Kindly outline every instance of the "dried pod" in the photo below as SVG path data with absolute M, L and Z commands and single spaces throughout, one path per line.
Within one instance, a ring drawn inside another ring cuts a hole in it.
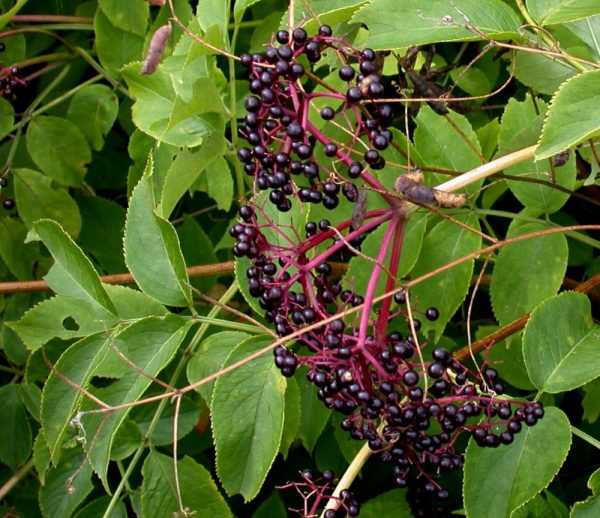
M 466 203 L 467 199 L 467 195 L 465 194 L 448 193 L 443 191 L 435 190 L 434 188 L 434 195 L 437 205 L 443 208 L 460 208 Z
M 157 29 L 152 38 L 144 61 L 142 66 L 141 73 L 147 75 L 152 74 L 157 68 L 162 58 L 166 45 L 171 34 L 172 29 L 170 24 L 166 24 Z
M 419 171 L 415 171 L 404 174 L 398 177 L 395 182 L 394 187 L 395 192 L 401 194 L 405 194 L 406 190 L 414 186 L 423 182 L 424 178 L 423 174 Z
M 358 195 L 356 203 L 355 203 L 351 219 L 352 223 L 352 228 L 357 229 L 361 226 L 364 220 L 367 210 L 367 192 L 363 188 L 359 188 Z

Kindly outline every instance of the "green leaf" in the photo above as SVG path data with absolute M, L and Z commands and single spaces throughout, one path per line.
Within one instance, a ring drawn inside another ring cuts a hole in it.
M 299 20 L 306 19 L 306 24 L 302 26 L 304 27 L 310 35 L 316 32 L 320 24 L 324 23 L 333 26 L 340 24 L 345 24 L 357 10 L 361 6 L 366 4 L 366 0 L 312 0 L 310 3 L 310 11 L 305 4 L 295 3 L 295 12 L 294 19 Z M 289 22 L 289 8 L 284 14 L 279 25 L 287 29 Z M 314 15 L 318 16 L 318 21 L 314 19 Z
M 91 151 L 84 135 L 78 127 L 67 119 L 50 116 L 38 116 L 29 123 L 26 135 L 26 143 L 28 152 L 35 163 L 43 172 L 57 182 L 69 187 L 78 187 L 82 185 L 88 164 L 91 160 Z
M 172 458 L 152 450 L 144 462 L 142 470 L 143 481 L 142 486 L 142 518 L 163 518 L 176 515 L 179 509 L 177 497 L 178 493 L 174 476 L 174 462 Z M 216 518 L 227 518 L 233 516 L 218 489 L 209 472 L 202 466 L 189 457 L 185 457 L 177 461 L 177 466 L 179 486 L 183 507 L 191 514 L 199 516 L 208 516 Z
M 33 447 L 33 458 L 35 469 L 40 480 L 42 486 L 45 485 L 45 476 L 50 466 L 51 456 L 46 442 L 43 428 L 40 429 L 35 439 Z
M 3 237 L 0 240 L 0 257 L 4 262 L 14 276 L 19 280 L 33 280 L 34 263 L 38 260 L 39 254 L 39 245 L 25 242 L 27 230 L 24 224 L 17 219 L 9 217 L 2 217 L 0 220 L 0 233 Z
M 527 0 L 527 8 L 534 19 L 541 25 L 550 25 L 572 21 L 595 15 L 600 13 L 600 6 L 596 0 Z
M 598 483 L 599 480 L 600 470 L 596 470 L 590 477 L 587 484 L 588 488 L 592 490 L 593 495 L 584 501 L 576 502 L 573 507 L 571 513 L 570 518 L 596 518 L 600 512 L 600 499 Z
M 433 330 L 437 341 L 448 322 L 466 297 L 473 271 L 473 260 L 468 260 L 438 274 L 429 279 L 414 286 L 410 291 L 412 309 L 423 311 L 430 307 L 437 307 L 440 315 L 437 321 L 431 322 L 421 318 L 423 333 Z M 480 236 L 448 220 L 441 220 L 429 233 L 424 240 L 419 259 L 411 274 L 413 279 L 428 273 L 480 248 L 482 240 Z M 479 223 L 476 217 L 472 215 L 455 217 L 475 230 L 479 231 Z
M 141 290 L 161 303 L 173 306 L 185 306 L 192 301 L 185 264 L 174 227 L 154 212 L 155 206 L 151 173 L 142 178 L 134 190 L 130 199 L 125 230 L 124 241 L 125 262 Z M 151 162 L 149 168 L 151 172 Z
M 552 393 L 564 392 L 578 387 L 600 376 L 600 326 L 593 323 L 590 300 L 584 294 L 565 292 L 545 301 L 534 309 L 525 329 L 523 339 L 525 361 L 531 380 L 539 390 Z
M 41 402 L 41 390 L 39 386 L 33 383 L 22 382 L 19 386 L 19 396 L 27 411 L 36 421 L 40 422 L 41 420 L 40 412 Z
M 561 234 L 552 234 L 507 244 L 500 250 L 494 267 L 490 290 L 493 311 L 500 325 L 506 325 L 528 312 L 545 299 L 556 294 L 561 285 L 566 269 L 568 257 L 568 248 L 565 236 Z M 519 225 L 512 223 L 506 238 L 512 238 L 547 229 L 542 223 L 528 223 Z
M 213 249 L 213 245 L 211 241 L 197 221 L 188 215 L 184 215 L 182 224 L 177 227 L 177 233 L 186 263 L 196 266 L 219 263 L 218 259 Z M 205 293 L 209 292 L 215 283 L 216 276 L 191 278 L 190 282 L 193 287 Z
M 301 405 L 300 404 L 301 413 L 300 428 L 298 436 L 309 454 L 313 452 L 315 446 L 329 419 L 332 412 L 316 397 L 316 390 L 315 386 L 308 382 L 304 375 L 297 379 L 300 391 Z
M 404 235 L 398 270 L 396 278 L 401 279 L 410 272 L 415 264 L 420 253 L 427 222 L 428 212 L 420 212 L 412 215 L 407 219 Z M 350 260 L 349 266 L 344 278 L 344 282 L 352 286 L 355 292 L 360 293 L 365 291 L 369 282 L 374 263 L 367 260 L 362 256 L 356 256 Z M 389 224 L 384 224 L 368 235 L 361 245 L 361 251 L 365 257 L 376 258 L 385 232 Z M 388 277 L 383 271 L 376 288 L 376 296 L 383 294 Z M 386 256 L 385 264 L 389 264 L 391 248 Z
M 566 458 L 571 442 L 570 422 L 561 410 L 548 406 L 544 417 L 534 427 L 526 427 L 516 435 L 512 444 L 492 449 L 479 447 L 471 438 L 466 451 L 463 488 L 464 501 L 467 517 L 508 518 L 511 512 L 533 497 L 550 483 Z M 548 447 L 548 437 L 552 438 L 551 447 Z M 489 476 L 492 471 L 494 476 Z
M 71 420 L 79 407 L 84 394 L 77 387 L 86 387 L 93 375 L 95 370 L 105 356 L 108 349 L 106 333 L 102 332 L 87 337 L 70 346 L 60 357 L 48 379 L 43 389 L 41 409 L 41 416 L 47 443 L 54 463 L 57 463 L 61 452 L 61 448 Z M 65 380 L 69 380 L 68 384 Z
M 33 239 L 41 240 L 55 259 L 55 265 L 59 265 L 66 274 L 66 280 L 61 274 L 61 284 L 57 285 L 53 283 L 52 269 L 46 279 L 51 288 L 58 293 L 68 294 L 74 298 L 79 299 L 97 309 L 104 309 L 109 315 L 117 316 L 117 311 L 105 290 L 98 275 L 89 260 L 58 223 L 50 220 L 40 220 L 33 225 Z
M 104 144 L 104 140 L 115 122 L 118 112 L 118 98 L 114 91 L 105 85 L 94 84 L 85 87 L 75 93 L 70 102 L 67 114 L 67 118 L 78 127 L 85 136 L 93 149 L 97 151 L 101 150 Z
M 126 374 L 106 388 L 94 390 L 94 394 L 108 405 L 115 406 L 138 400 L 150 385 L 152 381 L 150 377 L 156 377 L 171 361 L 192 324 L 191 322 L 184 323 L 180 317 L 169 315 L 163 318 L 151 317 L 137 321 L 115 336 L 110 345 L 118 350 L 134 365 L 138 367 L 139 371 L 130 368 Z M 118 430 L 121 424 L 127 417 L 131 409 L 127 407 L 106 415 L 100 414 L 85 415 L 82 419 L 87 435 L 89 460 L 107 490 L 109 486 L 106 476 L 112 447 Z M 85 400 L 83 409 L 98 408 L 95 404 Z M 103 433 L 95 435 L 101 425 Z M 92 445 L 91 437 L 95 437 Z
M 176 90 L 173 84 L 175 78 L 159 67 L 152 75 L 140 75 L 140 63 L 132 63 L 122 68 L 123 75 L 135 100 L 132 111 L 133 121 L 139 129 L 158 140 L 172 145 L 193 147 L 201 144 L 204 138 L 213 133 L 222 132 L 223 121 L 222 116 L 224 109 L 219 91 L 213 79 L 206 77 L 199 77 L 191 84 L 192 94 L 189 100 L 184 99 Z
M 592 52 L 592 54 L 596 60 L 600 58 L 600 15 L 596 15 L 588 18 L 565 24 L 565 27 L 574 34 L 587 45 Z
M 197 353 L 193 356 L 187 364 L 187 377 L 190 384 L 196 383 L 204 378 L 217 372 L 221 369 L 228 356 L 237 346 L 250 337 L 247 333 L 235 331 L 224 331 L 212 335 L 207 338 L 201 343 Z M 212 398 L 214 385 L 215 381 L 210 381 L 194 389 L 201 394 L 206 403 L 210 406 Z
M 301 403 L 300 396 L 300 392 L 297 381 L 292 377 L 287 380 L 287 385 L 285 395 L 285 414 L 280 451 L 285 459 L 293 442 L 297 436 L 300 428 L 301 412 L 300 408 Z
M 284 504 L 279 495 L 279 491 L 274 490 L 268 498 L 264 500 L 252 516 L 252 518 L 271 518 L 285 516 L 287 512 L 286 506 Z
M 507 184 L 515 196 L 527 208 L 549 214 L 557 211 L 569 200 L 569 193 L 562 192 L 556 189 L 551 185 L 545 185 L 528 181 L 537 179 L 556 184 L 567 189 L 574 189 L 577 175 L 574 156 L 561 166 L 550 169 L 550 160 L 538 161 L 530 159 L 505 169 L 505 173 L 511 176 L 522 177 L 524 181 L 512 180 L 507 180 Z M 499 155 L 504 155 L 522 148 L 526 146 L 535 144 L 539 137 L 546 108 L 546 104 L 538 99 L 534 100 L 528 95 L 524 102 L 519 102 L 514 99 L 510 99 L 506 106 L 502 118 L 499 136 Z
M 552 100 L 539 144 L 535 152 L 536 159 L 547 158 L 600 134 L 600 108 L 596 100 L 600 94 L 600 70 L 592 70 L 580 74 L 566 81 L 557 92 Z
M 19 321 L 7 323 L 8 327 L 16 331 L 23 342 L 29 350 L 34 351 L 38 349 L 53 338 L 58 338 L 65 340 L 87 336 L 103 329 L 103 324 L 97 320 L 97 315 L 90 306 L 68 296 L 59 295 L 43 301 L 31 307 L 22 317 Z
M 27 169 L 16 169 L 14 173 L 14 183 L 16 202 L 19 209 L 19 214 L 26 226 L 31 229 L 35 221 L 44 218 L 52 219 L 60 223 L 63 229 L 72 237 L 76 237 L 81 229 L 81 217 L 76 204 L 65 189 L 52 187 L 52 181 L 47 177 L 33 170 Z
M 100 8 L 98 9 L 94 17 L 95 46 L 99 61 L 111 74 L 118 76 L 122 67 L 130 62 L 142 59 L 143 48 L 144 44 L 144 37 L 129 31 L 120 28 L 113 24 Z M 121 9 L 122 13 L 127 15 L 127 11 Z M 133 0 L 137 2 L 141 0 Z
M 49 470 L 46 476 L 45 483 L 40 489 L 39 498 L 40 507 L 44 518 L 64 518 L 70 516 L 73 512 L 92 490 L 91 469 L 85 458 L 84 453 L 77 449 L 66 450 L 61 458 L 59 465 Z
M 3 96 L 0 100 L 0 138 L 4 138 L 10 131 L 14 123 L 14 117 L 15 113 L 11 103 L 7 101 Z
M 215 384 L 211 408 L 213 434 L 217 458 L 217 472 L 225 490 L 230 495 L 240 493 L 247 502 L 256 496 L 263 483 L 279 449 L 284 423 L 284 398 L 286 382 L 273 363 L 272 354 L 264 354 L 218 378 Z M 226 366 L 245 359 L 251 354 L 266 347 L 273 340 L 269 337 L 260 336 L 247 339 L 235 348 L 225 362 Z
M 396 49 L 407 46 L 447 41 L 464 41 L 482 39 L 479 35 L 467 27 L 463 14 L 468 18 L 468 23 L 493 39 L 508 39 L 517 32 L 521 24 L 520 19 L 510 7 L 500 0 L 463 0 L 460 4 L 460 11 L 451 3 L 446 0 L 434 0 L 424 3 L 419 0 L 407 0 L 400 2 L 393 0 L 373 0 L 360 9 L 352 18 L 352 22 L 366 24 L 369 28 L 369 35 L 366 44 L 375 49 Z
M 165 218 L 168 218 L 178 202 L 197 180 L 206 170 L 206 168 L 224 152 L 225 148 L 225 140 L 221 131 L 206 135 L 200 147 L 197 151 L 184 150 L 178 153 L 176 157 L 168 171 L 165 179 L 158 210 L 160 215 Z
M 0 16 L 0 29 L 6 26 L 6 25 L 14 15 L 16 15 L 22 7 L 26 4 L 28 0 L 16 0 L 13 6 Z
M 550 493 L 546 491 L 542 492 L 546 497 L 539 494 L 511 514 L 511 518 L 567 518 L 569 514 L 568 510 L 564 504 Z
M 216 201 L 217 207 L 221 210 L 228 211 L 233 201 L 234 191 L 234 186 L 231 172 L 227 161 L 222 157 L 218 157 L 208 165 L 206 169 L 205 178 L 207 182 L 207 194 Z
M 110 496 L 107 495 L 96 499 L 83 507 L 73 518 L 128 518 L 127 509 L 122 501 L 117 501 L 109 515 L 105 515 L 105 511 L 107 510 L 111 500 Z
M 249 291 L 246 272 L 252 265 L 251 260 L 245 256 L 240 258 L 236 257 L 234 269 L 235 277 L 241 293 L 252 310 L 259 315 L 264 315 L 264 311 L 260 306 L 256 298 L 251 295 Z
M 162 446 L 172 444 L 174 437 L 175 405 L 170 405 L 166 410 L 161 413 L 160 417 L 156 422 L 154 419 L 160 403 L 150 403 L 133 408 L 130 417 L 141 433 L 142 437 L 148 438 L 149 442 L 156 446 Z M 199 420 L 201 413 L 201 408 L 207 408 L 201 405 L 200 397 L 196 396 L 194 397 L 187 397 L 182 399 L 177 417 L 177 439 L 180 440 L 192 431 Z M 150 435 L 150 426 L 155 427 Z M 115 441 L 115 445 L 118 445 L 118 441 Z
M 414 138 L 416 147 L 428 166 L 448 168 L 457 171 L 467 171 L 482 164 L 481 149 L 477 137 L 468 120 L 464 116 L 451 112 L 446 117 L 442 117 L 434 112 L 429 106 L 422 106 L 416 119 L 417 125 Z M 448 179 L 445 175 L 428 174 L 427 179 L 427 184 L 432 186 Z M 480 188 L 482 181 L 470 185 L 464 192 L 474 193 Z
M 0 388 L 0 418 L 2 425 L 0 428 L 0 461 L 9 466 L 14 471 L 28 460 L 32 446 L 32 434 L 24 404 L 19 396 L 19 387 L 15 384 L 8 384 Z
M 210 26 L 214 26 L 218 28 L 222 45 L 225 45 L 225 37 L 227 34 L 227 27 L 230 16 L 229 7 L 229 3 L 225 0 L 205 0 L 197 5 L 197 18 L 202 31 L 206 33 Z
M 413 516 L 410 506 L 406 499 L 406 489 L 395 489 L 383 493 L 365 502 L 361 507 L 360 517 L 365 518 L 380 518 L 384 516 L 394 516 L 394 518 L 412 518 Z
M 577 74 L 577 70 L 568 65 L 563 62 L 549 56 L 525 51 L 518 51 L 515 53 L 514 66 L 515 66 L 514 73 L 518 80 L 535 91 L 543 94 L 552 95 L 560 86 L 564 81 Z
M 240 22 L 243 16 L 246 9 L 251 6 L 259 2 L 261 0 L 239 0 L 235 2 L 234 9 L 234 19 L 236 23 Z
M 583 412 L 583 419 L 589 423 L 592 424 L 597 421 L 598 417 L 600 417 L 600 378 L 598 378 L 586 384 L 582 387 L 584 394 L 582 402 Z
M 89 255 L 108 273 L 120 273 L 126 271 L 122 248 L 122 239 L 126 210 L 116 202 L 97 196 L 80 196 L 76 199 L 83 221 L 81 231 L 77 240 L 84 251 Z
M 149 6 L 147 2 L 143 0 L 129 0 L 126 9 L 123 8 L 123 4 L 121 0 L 99 0 L 98 6 L 114 26 L 141 36 L 145 36 L 149 13 Z

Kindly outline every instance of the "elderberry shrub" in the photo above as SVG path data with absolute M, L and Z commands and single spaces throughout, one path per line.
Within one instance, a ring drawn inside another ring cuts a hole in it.
M 388 104 L 375 101 L 383 94 L 379 54 L 370 49 L 360 50 L 332 35 L 331 28 L 323 25 L 315 36 L 309 36 L 303 28 L 279 32 L 263 54 L 242 55 L 241 62 L 247 69 L 250 94 L 245 101 L 247 113 L 238 132 L 249 144 L 236 150 L 245 171 L 253 180 L 253 198 L 239 209 L 240 221 L 229 230 L 235 241 L 232 254 L 251 263 L 246 272 L 248 292 L 255 297 L 279 336 L 297 333 L 294 349 L 280 345 L 274 349 L 275 363 L 284 376 L 293 376 L 300 365 L 307 367 L 307 377 L 317 388 L 317 397 L 328 407 L 346 415 L 340 425 L 354 439 L 366 442 L 390 468 L 396 485 L 402 488 L 418 476 L 426 490 L 443 499 L 449 496 L 437 481 L 437 473 L 463 467 L 463 454 L 454 447 L 462 434 L 470 435 L 482 448 L 509 444 L 524 425 L 533 426 L 545 413 L 541 404 L 502 399 L 504 388 L 494 368 L 468 368 L 443 348 L 427 349 L 428 343 L 418 341 L 419 320 L 409 321 L 406 292 L 401 291 L 377 305 L 373 302 L 375 288 L 384 268 L 375 265 L 366 293 L 357 293 L 349 281 L 340 281 L 329 263 L 343 251 L 357 252 L 367 234 L 383 224 L 389 225 L 381 248 L 390 247 L 395 233 L 404 220 L 402 201 L 385 190 L 376 173 L 386 166 L 385 153 L 392 139 L 393 112 Z M 321 204 L 333 218 L 305 222 L 302 227 L 284 228 L 274 223 L 273 211 L 285 213 L 297 205 L 304 214 L 307 206 Z M 324 82 L 316 78 L 317 63 L 327 51 L 341 60 L 337 75 L 348 84 L 344 92 L 316 88 Z M 390 207 L 368 211 L 360 194 L 363 185 L 375 189 Z M 355 206 L 352 214 L 336 212 L 341 196 Z M 434 306 L 423 311 L 424 318 L 435 322 L 440 313 Z M 347 317 L 341 313 L 363 305 L 362 312 Z M 387 292 L 395 286 L 395 279 L 388 274 Z M 343 507 L 349 515 L 352 506 Z

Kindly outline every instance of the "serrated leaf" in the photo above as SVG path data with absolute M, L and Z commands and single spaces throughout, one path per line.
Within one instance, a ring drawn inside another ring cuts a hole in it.
M 523 339 L 525 363 L 532 382 L 541 391 L 555 393 L 568 391 L 585 384 L 600 375 L 600 326 L 594 324 L 591 314 L 591 303 L 585 295 L 571 292 L 565 292 L 545 301 L 534 309 L 525 329 Z
M 230 495 L 240 493 L 246 501 L 253 499 L 260 489 L 279 450 L 284 422 L 284 398 L 286 382 L 274 364 L 272 354 L 264 354 L 217 379 L 215 384 L 211 408 L 213 434 L 217 455 L 217 472 L 225 490 Z M 267 346 L 273 340 L 269 337 L 260 336 L 247 339 L 234 349 L 225 362 L 225 366 L 232 364 Z
M 39 247 L 37 244 L 25 243 L 25 239 L 27 232 L 25 225 L 16 218 L 6 217 L 0 218 L 0 233 L 3 237 L 0 240 L 0 257 L 15 277 L 19 280 L 33 280 L 34 262 L 38 260 L 39 252 Z
M 600 58 L 600 15 L 598 15 L 565 24 L 564 26 L 574 34 L 587 45 L 592 52 L 592 54 L 596 59 Z
M 527 0 L 527 8 L 534 19 L 541 25 L 550 25 L 572 21 L 580 19 L 600 13 L 600 6 L 596 0 Z
M 227 25 L 230 17 L 229 6 L 228 2 L 224 0 L 205 0 L 197 6 L 197 19 L 201 28 L 206 33 L 210 26 L 218 29 L 221 42 L 222 45 L 225 45 L 225 37 L 227 34 Z
M 94 390 L 94 394 L 108 405 L 115 406 L 135 401 L 140 398 L 152 382 L 149 376 L 155 377 L 169 364 L 193 322 L 185 323 L 180 317 L 169 315 L 162 318 L 151 317 L 135 322 L 115 336 L 111 341 L 110 345 L 123 353 L 131 363 L 139 367 L 139 372 L 133 369 L 106 388 Z M 132 408 L 128 407 L 105 415 L 101 414 L 86 415 L 82 420 L 88 436 L 89 461 L 105 486 L 108 490 L 107 472 L 111 449 L 119 426 L 127 417 Z M 83 409 L 97 408 L 95 404 L 85 400 Z M 101 425 L 103 433 L 94 435 Z M 95 436 L 93 446 L 90 439 Z
M 284 424 L 280 448 L 280 452 L 285 459 L 287 457 L 289 450 L 299 431 L 301 416 L 301 409 L 300 390 L 294 377 L 288 379 L 285 394 L 285 411 Z
M 301 411 L 300 429 L 298 436 L 301 440 L 306 450 L 311 454 L 329 419 L 332 413 L 316 396 L 316 390 L 314 386 L 306 380 L 305 376 L 302 376 L 297 380 L 300 391 L 301 403 L 300 407 Z
M 2 425 L 0 428 L 0 461 L 7 465 L 14 471 L 24 463 L 26 462 L 30 454 L 32 446 L 32 434 L 23 402 L 19 396 L 19 387 L 15 384 L 10 383 L 0 388 L 0 421 Z
M 79 449 L 73 449 L 63 452 L 59 465 L 50 469 L 46 476 L 45 485 L 40 488 L 39 501 L 43 518 L 64 518 L 70 515 L 92 490 L 93 486 L 91 478 L 92 473 L 89 465 L 86 461 L 85 456 Z
M 104 357 L 108 349 L 106 333 L 102 332 L 87 337 L 70 346 L 60 357 L 48 379 L 43 389 L 41 409 L 41 416 L 47 443 L 54 463 L 58 462 L 63 441 L 68 428 L 70 419 L 74 416 L 84 395 L 77 387 L 86 387 L 98 366 Z
M 410 291 L 412 308 L 423 311 L 432 306 L 439 310 L 439 319 L 433 322 L 421 318 L 422 328 L 426 334 L 429 330 L 434 331 L 435 339 L 439 338 L 447 323 L 454 314 L 466 297 L 473 270 L 473 260 L 468 260 L 440 273 L 429 279 L 414 286 Z M 481 244 L 481 236 L 448 220 L 442 220 L 430 232 L 424 240 L 420 256 L 411 274 L 411 278 L 417 278 L 447 264 L 480 248 Z M 467 215 L 456 218 L 470 227 L 478 231 L 479 223 L 476 217 L 472 215 Z
M 577 70 L 559 60 L 549 56 L 525 51 L 518 51 L 515 53 L 514 66 L 514 73 L 518 80 L 535 91 L 543 94 L 552 95 L 560 86 L 565 81 L 578 73 Z
M 598 417 L 600 417 L 600 378 L 598 378 L 586 384 L 582 387 L 584 394 L 585 394 L 582 401 L 583 413 L 583 419 L 589 423 L 592 424 L 597 421 Z
M 191 300 L 191 293 L 188 284 L 189 280 L 176 232 L 172 225 L 154 213 L 155 203 L 150 174 L 143 177 L 135 188 L 130 199 L 125 229 L 124 242 L 125 262 L 141 290 L 161 303 L 173 306 L 186 306 Z M 148 167 L 151 171 L 151 162 Z
M 135 100 L 132 110 L 133 121 L 139 129 L 160 141 L 177 146 L 186 146 L 191 147 L 200 145 L 205 137 L 220 130 L 223 124 L 222 114 L 224 110 L 220 93 L 213 79 L 206 77 L 199 77 L 193 82 L 191 99 L 186 100 L 175 90 L 172 76 L 159 67 L 152 75 L 140 75 L 140 63 L 131 63 L 121 70 Z
M 521 177 L 524 181 L 512 180 L 507 180 L 507 184 L 519 201 L 527 208 L 549 214 L 557 211 L 569 200 L 569 193 L 560 191 L 552 186 L 526 181 L 536 179 L 555 184 L 569 190 L 574 188 L 577 176 L 575 160 L 572 156 L 564 165 L 551 169 L 549 160 L 539 161 L 528 159 L 504 170 L 507 175 Z M 533 100 L 528 94 L 522 103 L 511 98 L 506 106 L 503 114 L 499 136 L 499 155 L 504 155 L 535 143 L 539 137 L 547 105 L 540 99 Z
M 409 273 L 415 264 L 420 253 L 429 213 L 421 211 L 410 216 L 405 225 L 399 264 L 396 278 L 400 279 Z M 344 278 L 344 282 L 351 286 L 356 293 L 361 293 L 365 292 L 373 271 L 374 263 L 367 260 L 362 256 L 356 256 L 350 260 L 349 266 Z M 361 251 L 364 256 L 371 258 L 376 258 L 385 232 L 388 228 L 388 223 L 385 223 L 368 235 L 361 245 Z M 376 297 L 383 294 L 388 275 L 382 272 L 375 293 Z M 389 264 L 391 249 L 387 253 L 384 264 Z
M 88 164 L 91 160 L 91 152 L 84 135 L 78 127 L 67 119 L 50 116 L 38 116 L 29 123 L 26 135 L 26 143 L 28 152 L 35 163 L 44 173 L 59 183 L 67 186 L 78 187 L 82 185 Z
M 210 197 L 215 200 L 219 209 L 228 211 L 233 201 L 234 191 L 234 184 L 230 168 L 226 160 L 222 156 L 217 158 L 208 165 L 205 173 L 208 186 L 207 192 Z
M 14 117 L 15 113 L 11 103 L 7 101 L 3 96 L 0 100 L 0 138 L 4 138 L 10 131 L 14 123 Z
M 124 65 L 142 58 L 144 42 L 144 37 L 127 30 L 125 30 L 114 25 L 101 9 L 97 9 L 94 18 L 94 23 L 95 47 L 100 63 L 112 74 L 116 76 L 120 76 L 120 70 Z M 127 11 L 120 10 L 124 13 Z
M 401 47 L 447 41 L 464 41 L 481 39 L 481 37 L 468 27 L 464 16 L 468 17 L 468 23 L 493 39 L 506 39 L 517 33 L 521 23 L 520 19 L 510 7 L 500 0 L 464 0 L 459 4 L 460 10 L 447 0 L 432 0 L 425 3 L 418 0 L 406 0 L 400 3 L 395 0 L 373 0 L 360 9 L 352 18 L 352 22 L 366 24 L 369 28 L 369 35 L 366 44 L 375 49 L 397 49 Z
M 600 496 L 593 496 L 584 501 L 575 503 L 571 511 L 570 518 L 597 518 L 600 514 Z
M 141 0 L 129 0 L 127 4 L 127 9 L 123 9 L 123 4 L 121 0 L 98 0 L 98 6 L 103 12 L 114 26 L 126 31 L 143 36 L 145 35 L 149 14 L 149 7 L 148 2 Z
M 101 497 L 94 500 L 79 510 L 74 516 L 74 518 L 128 518 L 127 509 L 122 501 L 117 501 L 108 515 L 105 515 L 105 511 L 108 509 L 111 499 L 107 494 L 106 496 Z
M 561 234 L 552 234 L 507 244 L 500 250 L 494 267 L 490 290 L 492 304 L 495 315 L 500 325 L 506 325 L 531 310 L 543 300 L 556 294 L 562 283 L 568 260 L 568 248 L 565 236 Z M 540 223 L 528 223 L 519 225 L 512 224 L 506 238 L 511 238 L 546 229 L 548 227 Z
M 34 467 L 42 485 L 45 485 L 45 477 L 48 469 L 49 469 L 51 461 L 51 457 L 45 437 L 43 427 L 38 432 L 34 442 L 32 456 L 34 463 Z
M 163 218 L 168 218 L 178 202 L 181 198 L 193 185 L 201 174 L 205 173 L 207 167 L 223 153 L 225 149 L 225 140 L 221 131 L 206 135 L 200 147 L 197 151 L 184 150 L 179 153 L 173 162 L 166 175 L 162 192 L 160 204 L 158 209 Z
M 97 151 L 101 150 L 104 144 L 104 140 L 114 123 L 118 113 L 118 98 L 114 91 L 105 85 L 100 85 L 96 84 L 87 86 L 75 93 L 70 102 L 67 114 L 67 118 L 78 127 L 85 136 L 93 149 Z
M 495 448 L 481 448 L 471 439 L 466 451 L 464 472 L 463 491 L 466 514 L 468 518 L 508 518 L 511 512 L 533 497 L 550 483 L 566 458 L 571 442 L 571 433 L 569 421 L 562 411 L 554 407 L 547 407 L 544 416 L 534 427 L 526 427 L 519 433 L 515 435 L 513 443 Z M 551 449 L 548 446 L 547 437 L 552 437 Z M 490 472 L 494 473 L 493 477 L 489 476 Z
M 580 74 L 566 81 L 556 93 L 552 100 L 539 144 L 535 152 L 536 159 L 547 158 L 600 134 L 600 107 L 596 101 L 600 95 L 600 70 L 592 70 Z
M 364 518 L 380 518 L 384 516 L 393 516 L 396 518 L 412 518 L 413 514 L 410 506 L 406 499 L 406 489 L 395 489 L 383 493 L 365 502 L 361 507 L 361 511 L 360 516 Z
M 438 115 L 428 106 L 422 106 L 416 119 L 417 125 L 414 139 L 416 148 L 428 166 L 448 168 L 457 171 L 467 171 L 482 164 L 483 160 L 477 136 L 473 130 L 469 121 L 463 116 L 451 111 L 445 118 Z M 445 175 L 428 174 L 426 178 L 427 185 L 433 186 L 448 179 Z M 466 188 L 463 192 L 474 193 L 480 188 L 482 181 L 478 181 Z
M 66 275 L 61 275 L 60 285 L 53 283 L 52 271 L 46 277 L 47 282 L 55 292 L 67 294 L 82 301 L 97 309 L 102 309 L 110 315 L 117 316 L 117 311 L 105 290 L 98 275 L 89 260 L 59 224 L 50 220 L 40 220 L 34 224 L 30 237 L 41 240 L 48 249 L 54 258 L 56 265 L 60 266 Z
M 186 263 L 196 266 L 219 263 L 219 261 L 213 249 L 213 244 L 200 225 L 195 219 L 187 215 L 184 215 L 182 224 L 177 227 L 177 234 Z M 216 276 L 200 277 L 190 279 L 190 283 L 193 287 L 207 294 L 214 285 L 216 280 Z
M 295 3 L 294 20 L 306 19 L 306 23 L 303 26 L 309 34 L 315 33 L 320 24 L 328 24 L 332 26 L 347 23 L 360 6 L 367 4 L 367 0 L 311 0 L 309 9 L 306 4 L 300 3 Z M 287 29 L 289 22 L 289 8 L 284 14 L 279 25 Z M 318 21 L 313 18 L 318 16 Z
M 142 486 L 142 518 L 162 518 L 176 514 L 179 508 L 178 501 L 178 491 L 175 485 L 174 472 L 174 459 L 155 451 L 151 451 L 144 463 L 142 470 L 143 481 Z M 187 456 L 177 461 L 179 488 L 183 505 L 190 513 L 217 518 L 228 518 L 233 516 L 218 489 L 210 474 L 204 467 Z
M 247 333 L 235 331 L 223 331 L 212 335 L 205 339 L 200 345 L 197 352 L 190 360 L 187 365 L 187 375 L 188 381 L 192 384 L 197 382 L 208 376 L 217 372 L 223 365 L 228 356 L 237 346 L 250 337 Z M 214 386 L 214 381 L 210 381 L 196 388 L 208 405 L 210 407 Z
M 567 518 L 569 513 L 565 505 L 559 500 L 551 495 L 551 493 L 544 491 L 545 498 L 540 494 L 537 495 L 531 500 L 516 510 L 511 514 L 511 518 Z
M 87 464 L 84 456 L 77 449 L 72 449 L 65 454 L 59 466 L 50 468 L 46 478 L 46 482 L 39 490 L 39 504 L 44 518 L 56 518 L 68 516 L 72 513 L 91 491 L 93 487 L 91 479 L 91 470 Z
M 71 237 L 77 237 L 81 228 L 81 217 L 76 204 L 65 189 L 52 186 L 51 179 L 31 169 L 16 169 L 14 173 L 14 185 L 16 201 L 19 211 L 19 215 L 28 228 L 32 228 L 35 221 L 43 218 L 47 218 L 57 221 Z

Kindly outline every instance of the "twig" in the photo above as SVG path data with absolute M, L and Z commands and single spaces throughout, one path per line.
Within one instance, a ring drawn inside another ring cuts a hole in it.
M 34 466 L 34 461 L 32 457 L 12 476 L 0 487 L 0 501 L 2 501 L 7 495 L 19 482 Z

